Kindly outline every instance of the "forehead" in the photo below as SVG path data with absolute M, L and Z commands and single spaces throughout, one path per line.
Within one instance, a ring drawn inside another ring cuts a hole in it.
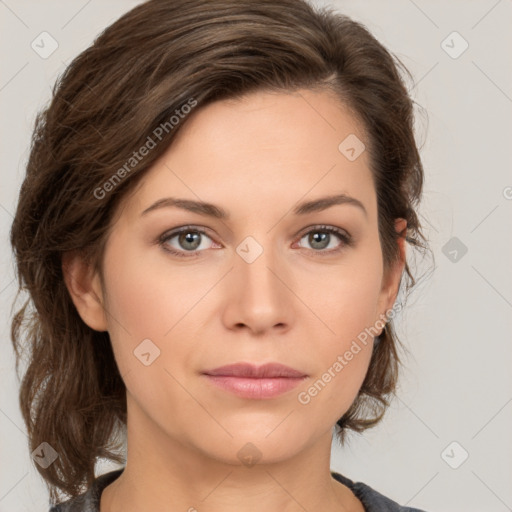
M 236 205 L 242 215 L 244 207 L 251 210 L 258 207 L 289 209 L 297 202 L 321 196 L 343 193 L 356 197 L 364 203 L 370 214 L 375 198 L 367 151 L 360 149 L 368 145 L 365 134 L 357 120 L 332 92 L 301 90 L 294 93 L 256 92 L 235 100 L 231 99 L 214 102 L 192 113 L 172 144 L 145 174 L 136 192 L 129 200 L 128 209 L 140 212 L 151 203 L 167 195 L 205 201 L 221 205 L 228 211 Z M 347 158 L 346 141 L 360 153 L 356 158 Z

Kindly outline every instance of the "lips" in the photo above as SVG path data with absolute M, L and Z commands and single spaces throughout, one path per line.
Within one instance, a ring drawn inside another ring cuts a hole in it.
M 270 363 L 258 366 L 247 363 L 239 363 L 225 366 L 202 372 L 208 382 L 216 387 L 245 399 L 258 400 L 277 398 L 281 395 L 290 391 L 302 383 L 309 376 L 302 372 L 287 366 L 277 363 Z
M 263 378 L 267 379 L 272 378 L 302 378 L 307 376 L 307 374 L 290 367 L 277 363 L 269 363 L 259 366 L 248 363 L 237 363 L 235 364 L 227 365 L 203 372 L 204 374 L 212 376 L 220 376 L 262 379 Z

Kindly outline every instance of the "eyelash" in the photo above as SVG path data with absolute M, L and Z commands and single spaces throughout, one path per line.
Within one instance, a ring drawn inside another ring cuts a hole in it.
M 311 233 L 328 233 L 336 235 L 342 243 L 337 249 L 321 250 L 309 249 L 313 252 L 321 256 L 329 256 L 340 252 L 346 248 L 353 246 L 353 239 L 347 232 L 333 226 L 321 225 L 317 225 L 302 233 L 299 238 L 299 241 L 307 235 Z M 157 240 L 162 249 L 178 257 L 189 258 L 199 257 L 200 251 L 189 251 L 188 253 L 184 251 L 179 251 L 169 248 L 166 244 L 169 240 L 183 233 L 198 233 L 207 237 L 212 238 L 203 230 L 194 226 L 184 226 L 184 227 L 168 232 L 163 233 Z

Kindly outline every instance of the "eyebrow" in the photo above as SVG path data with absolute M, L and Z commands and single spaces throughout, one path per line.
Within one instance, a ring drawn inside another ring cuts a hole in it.
M 228 212 L 220 207 L 210 203 L 199 201 L 169 197 L 158 200 L 142 212 L 141 217 L 155 210 L 167 207 L 175 207 L 201 215 L 223 220 L 227 220 L 231 217 Z M 367 211 L 361 201 L 346 194 L 338 194 L 304 202 L 297 205 L 293 211 L 293 215 L 305 215 L 314 212 L 322 211 L 336 205 L 350 205 L 358 207 L 367 217 Z

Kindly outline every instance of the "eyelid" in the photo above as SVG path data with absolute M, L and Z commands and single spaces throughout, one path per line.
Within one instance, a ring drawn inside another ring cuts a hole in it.
M 296 236 L 302 237 L 312 231 L 323 231 L 323 230 L 337 233 L 345 236 L 348 238 L 352 238 L 349 232 L 346 230 L 333 225 L 325 224 L 313 224 L 302 229 Z

